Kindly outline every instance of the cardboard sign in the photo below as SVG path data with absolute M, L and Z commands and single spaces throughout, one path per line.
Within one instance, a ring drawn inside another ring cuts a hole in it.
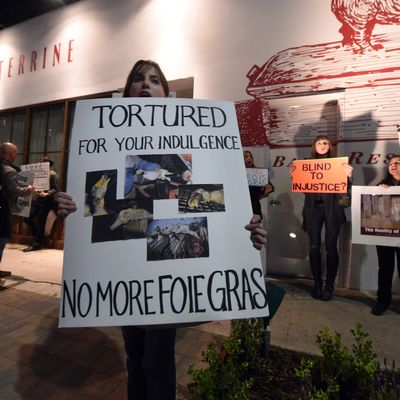
M 60 326 L 154 325 L 266 316 L 268 312 L 265 284 L 259 252 L 254 249 L 244 227 L 251 219 L 251 205 L 235 111 L 233 103 L 180 99 L 164 99 L 123 98 L 80 101 L 77 104 L 71 142 L 67 190 L 76 201 L 79 210 L 66 219 L 60 314 Z
M 342 165 L 348 163 L 348 157 L 340 157 L 338 158 L 317 159 L 305 160 L 294 160 L 293 163 L 295 169 L 292 174 L 292 192 L 315 193 L 347 193 L 347 176 L 344 171 Z
M 23 196 L 17 196 L 16 203 L 12 205 L 12 209 L 11 214 L 19 216 L 29 218 L 32 199 L 32 192 Z M 27 171 L 20 171 L 17 175 L 17 180 L 18 186 L 25 187 L 33 184 L 34 178 L 34 173 Z
M 44 163 L 37 163 L 22 165 L 21 167 L 21 171 L 26 171 L 33 172 L 34 174 L 33 186 L 34 186 L 36 192 L 42 191 L 46 191 L 50 189 L 49 177 L 50 165 L 49 161 Z
M 268 179 L 268 169 L 254 168 L 246 168 L 247 178 L 249 187 L 250 186 L 256 186 L 263 187 L 268 184 L 269 180 Z
M 396 186 L 385 188 L 377 186 L 352 186 L 352 242 L 356 243 L 389 246 L 400 247 L 400 187 Z

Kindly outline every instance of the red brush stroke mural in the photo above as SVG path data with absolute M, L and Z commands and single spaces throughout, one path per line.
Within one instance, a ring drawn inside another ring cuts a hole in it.
M 373 44 L 371 41 L 371 34 L 376 24 L 400 24 L 400 0 L 332 0 L 331 8 L 336 17 L 342 24 L 340 31 L 343 36 L 342 44 L 345 46 L 351 46 L 355 53 L 363 53 L 368 49 L 379 50 L 384 46 L 379 43 Z
M 341 110 L 342 130 L 349 137 L 356 140 L 367 138 L 391 138 L 400 117 L 400 31 L 376 35 L 371 35 L 376 24 L 400 24 L 400 0 L 331 0 L 331 10 L 342 24 L 340 31 L 343 41 L 299 46 L 283 50 L 275 54 L 261 67 L 254 65 L 247 74 L 249 81 L 246 92 L 255 99 L 265 101 L 261 108 L 249 101 L 237 103 L 239 125 L 244 146 L 268 145 L 273 146 L 280 143 L 295 144 L 284 135 L 286 121 L 277 118 L 270 104 L 274 99 L 289 96 L 300 96 L 339 90 L 345 91 L 346 110 Z M 363 119 L 363 124 L 357 123 L 357 118 Z M 279 139 L 273 135 L 280 135 Z
M 242 145 L 243 147 L 261 146 L 267 144 L 266 128 L 263 119 L 265 105 L 259 100 L 251 100 L 249 101 L 243 101 L 235 103 L 236 111 L 238 122 Z

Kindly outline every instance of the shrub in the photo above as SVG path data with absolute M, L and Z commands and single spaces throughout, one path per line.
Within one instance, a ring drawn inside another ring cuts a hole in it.
M 198 369 L 193 365 L 190 366 L 188 371 L 193 379 L 193 383 L 189 384 L 189 391 L 194 395 L 196 399 L 207 400 L 248 400 L 249 398 L 247 393 L 254 383 L 254 379 L 250 376 L 250 372 L 258 368 L 261 364 L 262 332 L 263 327 L 261 319 L 249 319 L 245 320 L 238 320 L 232 321 L 232 333 L 230 337 L 222 339 L 220 346 L 213 342 L 209 343 L 205 351 L 202 352 L 202 359 L 208 363 L 208 367 L 204 369 Z
M 327 328 L 324 329 L 317 334 L 317 342 L 322 352 L 322 358 L 314 362 L 304 360 L 301 365 L 296 371 L 296 376 L 302 379 L 305 386 L 305 398 L 311 400 L 325 400 L 337 399 L 344 400 L 349 399 L 353 400 L 358 398 L 363 399 L 368 398 L 367 393 L 370 393 L 374 383 L 374 379 L 379 369 L 379 364 L 376 359 L 376 355 L 372 349 L 372 343 L 368 338 L 368 334 L 362 331 L 361 325 L 357 323 L 356 328 L 351 330 L 355 342 L 352 347 L 351 351 L 343 345 L 340 333 L 336 332 L 332 335 Z

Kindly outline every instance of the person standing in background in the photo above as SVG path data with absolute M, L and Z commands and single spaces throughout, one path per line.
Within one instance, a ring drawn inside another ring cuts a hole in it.
M 30 193 L 34 190 L 34 187 L 30 185 L 26 187 L 19 186 L 17 179 L 17 175 L 21 168 L 13 164 L 17 156 L 18 152 L 17 148 L 13 143 L 5 142 L 0 147 L 0 211 L 1 218 L 0 239 L 0 262 L 6 244 L 11 234 L 11 218 L 10 211 L 13 204 L 15 204 L 18 196 L 23 196 Z M 0 271 L 0 278 L 11 275 L 11 271 Z
M 377 300 L 375 304 L 371 309 L 371 313 L 378 316 L 382 315 L 390 306 L 392 299 L 392 283 L 395 265 L 395 258 L 397 258 L 397 269 L 400 278 L 400 247 L 384 246 L 377 245 L 378 264 L 378 283 Z M 400 185 L 400 155 L 394 155 L 390 160 L 386 176 L 377 186 L 387 188 Z
M 339 258 L 337 247 L 337 243 L 342 223 L 346 221 L 344 210 L 345 206 L 341 204 L 341 194 L 335 193 L 305 193 L 304 205 L 302 213 L 303 217 L 303 229 L 308 234 L 310 247 L 309 254 L 309 262 L 314 281 L 314 285 L 311 294 L 312 298 L 328 301 L 332 299 L 334 289 L 334 285 L 338 270 Z M 333 157 L 333 151 L 331 142 L 328 136 L 324 135 L 319 135 L 313 141 L 311 151 L 311 159 L 321 159 Z M 323 284 L 321 262 L 321 234 L 323 225 L 325 225 L 326 273 L 326 279 L 324 289 Z M 348 178 L 350 180 L 352 176 L 352 166 L 343 163 L 342 167 Z M 294 169 L 289 172 L 293 173 Z
M 250 195 L 253 213 L 254 214 L 259 215 L 262 219 L 262 212 L 261 207 L 260 200 L 267 197 L 270 193 L 274 191 L 274 186 L 270 183 L 268 183 L 264 186 L 249 186 Z M 243 152 L 243 154 L 246 168 L 258 168 L 254 164 L 254 159 L 253 154 L 247 150 Z
M 49 190 L 37 192 L 35 193 L 36 197 L 33 201 L 31 207 L 31 212 L 29 218 L 24 218 L 24 222 L 29 226 L 32 236 L 34 236 L 34 241 L 31 246 L 23 249 L 22 252 L 27 252 L 39 250 L 43 247 L 45 234 L 45 228 L 48 215 L 51 210 L 55 208 L 55 204 L 54 197 L 58 190 L 58 177 L 56 173 L 52 168 L 54 162 L 49 157 L 45 156 L 40 159 L 40 163 L 48 162 L 50 164 L 49 179 Z

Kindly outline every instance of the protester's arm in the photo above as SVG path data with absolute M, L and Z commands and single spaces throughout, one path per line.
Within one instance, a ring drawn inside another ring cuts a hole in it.
M 14 199 L 19 196 L 23 196 L 28 194 L 34 191 L 34 188 L 31 184 L 25 187 L 18 185 L 17 178 L 17 171 L 13 170 L 9 170 L 11 171 L 6 171 L 3 175 L 3 186 L 6 194 L 9 199 Z

